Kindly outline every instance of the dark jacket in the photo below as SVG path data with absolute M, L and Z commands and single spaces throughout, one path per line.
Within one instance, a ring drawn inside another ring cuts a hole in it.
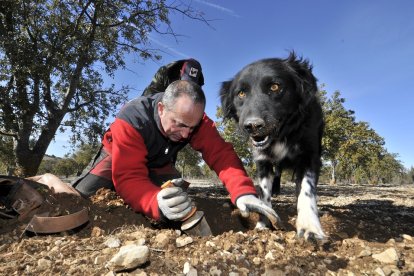
M 160 92 L 164 92 L 168 85 L 173 82 L 180 79 L 180 71 L 184 64 L 188 60 L 184 59 L 183 60 L 179 60 L 168 64 L 159 68 L 159 69 L 154 76 L 149 86 L 145 88 L 142 94 L 144 96 L 148 96 Z M 201 71 L 200 79 L 198 85 L 203 86 L 204 84 L 204 77 Z

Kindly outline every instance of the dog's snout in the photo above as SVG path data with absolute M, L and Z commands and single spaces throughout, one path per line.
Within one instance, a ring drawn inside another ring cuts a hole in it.
M 264 120 L 259 118 L 250 118 L 246 120 L 245 119 L 244 126 L 243 124 L 244 129 L 250 133 L 254 133 L 261 130 L 263 127 L 264 129 L 265 124 Z

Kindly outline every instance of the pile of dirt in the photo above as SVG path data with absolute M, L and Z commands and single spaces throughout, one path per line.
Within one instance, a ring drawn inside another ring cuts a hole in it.
M 293 184 L 282 185 L 282 194 L 272 199 L 273 206 L 285 223 L 286 230 L 253 230 L 258 215 L 253 215 L 248 219 L 242 218 L 229 200 L 227 192 L 221 187 L 190 187 L 189 192 L 200 210 L 204 212 L 214 235 L 209 237 L 190 237 L 176 229 L 165 229 L 160 225 L 129 209 L 115 193 L 108 190 L 102 190 L 88 201 L 79 203 L 71 195 L 57 198 L 60 202 L 67 201 L 73 206 L 85 205 L 89 210 L 90 222 L 69 232 L 50 235 L 37 235 L 24 231 L 25 225 L 14 219 L 0 218 L 0 275 L 46 275 L 59 274 L 74 275 L 172 275 L 176 274 L 199 275 L 289 275 L 399 275 L 414 275 L 414 186 L 334 186 L 322 185 L 318 186 L 320 216 L 323 229 L 329 236 L 328 240 L 306 242 L 295 237 L 295 226 L 296 210 Z M 111 267 L 111 260 L 126 245 L 143 246 L 149 248 L 149 254 L 142 264 L 122 269 Z

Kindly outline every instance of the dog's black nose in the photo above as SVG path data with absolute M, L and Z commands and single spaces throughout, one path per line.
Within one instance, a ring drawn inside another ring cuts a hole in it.
M 259 118 L 248 118 L 250 119 L 246 119 L 243 126 L 244 126 L 245 130 L 250 133 L 254 133 L 261 130 L 265 125 L 265 121 Z

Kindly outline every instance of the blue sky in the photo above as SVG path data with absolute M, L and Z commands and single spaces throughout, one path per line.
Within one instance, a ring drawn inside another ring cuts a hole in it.
M 230 79 L 244 66 L 256 60 L 271 57 L 286 57 L 290 50 L 294 50 L 300 55 L 310 60 L 314 67 L 314 74 L 330 94 L 338 89 L 346 100 L 345 107 L 354 110 L 358 121 L 366 121 L 380 136 L 384 137 L 388 151 L 397 154 L 405 167 L 414 166 L 414 151 L 413 147 L 414 127 L 414 88 L 414 2 L 409 0 L 403 1 L 330 1 L 326 0 L 304 1 L 278 1 L 273 0 L 243 1 L 193 0 L 191 3 L 194 8 L 202 10 L 210 25 L 189 19 L 177 14 L 171 16 L 172 28 L 181 36 L 175 37 L 151 34 L 150 39 L 152 47 L 162 50 L 163 59 L 159 62 L 137 60 L 132 56 L 127 57 L 127 70 L 119 71 L 114 79 L 107 79 L 108 83 L 131 86 L 130 98 L 138 96 L 149 83 L 153 75 L 160 66 L 175 60 L 190 57 L 196 58 L 201 62 L 206 83 L 203 87 L 207 97 L 207 114 L 215 120 L 216 108 L 219 104 L 218 92 L 222 81 Z M 67 143 L 65 136 L 59 135 L 49 149 L 47 153 L 61 156 L 70 150 L 62 146 Z

